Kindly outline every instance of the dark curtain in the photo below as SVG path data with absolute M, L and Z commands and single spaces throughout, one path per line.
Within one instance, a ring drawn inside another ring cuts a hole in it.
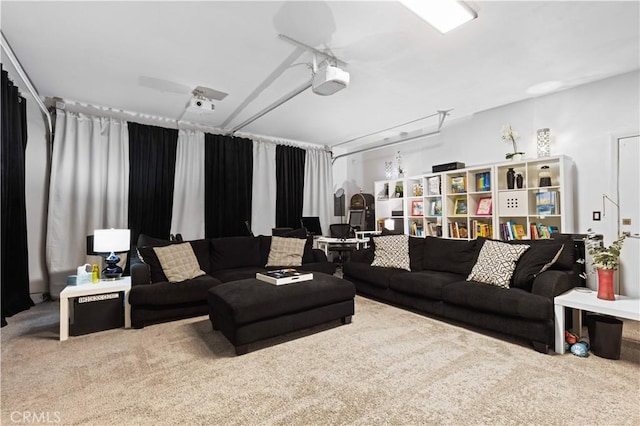
M 129 122 L 128 126 L 129 138 L 129 160 L 130 164 L 128 221 L 133 245 L 137 242 L 138 236 L 142 233 L 156 238 L 169 239 L 172 211 L 176 157 L 178 130 L 158 127 Z
M 215 237 L 248 235 L 248 230 L 245 222 L 251 221 L 252 195 L 253 157 L 253 142 L 248 139 L 221 135 L 205 134 L 205 237 L 210 238 Z
M 300 228 L 303 205 L 304 175 L 306 152 L 304 149 L 289 146 L 279 145 L 276 148 L 276 176 L 277 184 L 276 207 L 276 227 L 290 227 L 295 229 Z
M 33 304 L 29 294 L 28 254 L 25 189 L 25 151 L 27 143 L 27 125 L 26 100 L 20 96 L 18 89 L 9 79 L 7 72 L 2 69 L 1 120 L 1 150 L 0 154 L 2 214 L 1 223 L 1 296 L 2 300 L 1 325 L 7 325 L 6 318 L 30 308 Z

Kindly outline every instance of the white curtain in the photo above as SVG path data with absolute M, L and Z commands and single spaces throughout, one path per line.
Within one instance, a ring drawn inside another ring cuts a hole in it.
M 205 174 L 204 167 L 204 135 L 203 131 L 180 130 L 177 143 L 177 150 L 171 230 L 172 234 L 180 233 L 186 241 L 204 238 L 205 232 L 205 201 L 204 178 Z
M 252 210 L 251 227 L 254 235 L 271 235 L 272 228 L 275 227 L 276 219 L 276 197 L 277 193 L 276 178 L 276 144 L 268 142 L 264 142 L 253 140 L 253 166 L 252 189 Z
M 331 222 L 333 201 L 333 191 L 331 153 L 317 149 L 307 149 L 306 153 L 304 179 L 303 216 L 319 216 L 322 229 L 324 235 L 329 235 L 329 226 Z
M 127 122 L 121 119 L 98 117 L 61 110 L 57 112 L 51 169 L 46 246 L 46 258 L 53 295 L 58 286 L 63 286 L 67 275 L 74 274 L 78 266 L 86 262 L 86 235 L 92 235 L 94 229 L 109 228 L 128 228 L 129 148 Z

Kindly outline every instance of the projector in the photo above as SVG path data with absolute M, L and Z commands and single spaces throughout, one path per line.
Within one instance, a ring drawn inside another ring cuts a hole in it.
M 349 73 L 335 66 L 327 65 L 322 67 L 314 74 L 312 82 L 312 88 L 313 92 L 319 95 L 326 96 L 331 95 L 347 87 L 349 83 Z
M 215 105 L 210 101 L 206 99 L 198 97 L 193 97 L 190 101 L 187 109 L 192 111 L 203 112 L 213 112 L 215 109 Z

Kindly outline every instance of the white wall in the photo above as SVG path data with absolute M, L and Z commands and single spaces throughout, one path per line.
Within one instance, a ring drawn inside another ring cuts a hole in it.
M 608 193 L 613 199 L 610 166 L 614 161 L 611 146 L 611 134 L 640 130 L 640 73 L 636 71 L 544 96 L 519 102 L 480 112 L 468 117 L 456 119 L 454 111 L 444 124 L 441 134 L 387 148 L 354 155 L 339 159 L 334 166 L 335 172 L 341 179 L 334 177 L 334 182 L 348 181 L 350 187 L 363 188 L 365 192 L 373 193 L 373 181 L 384 179 L 384 161 L 394 161 L 397 150 L 402 153 L 404 166 L 409 176 L 430 172 L 433 164 L 461 161 L 468 166 L 504 161 L 504 156 L 512 147 L 501 139 L 501 127 L 509 122 L 519 134 L 518 147 L 529 158 L 536 158 L 536 129 L 549 127 L 552 134 L 552 155 L 565 154 L 574 160 L 574 229 L 568 232 L 583 233 L 589 228 L 605 235 L 605 242 L 610 243 L 617 234 L 614 214 L 601 221 L 592 221 L 592 211 L 602 211 L 602 193 Z

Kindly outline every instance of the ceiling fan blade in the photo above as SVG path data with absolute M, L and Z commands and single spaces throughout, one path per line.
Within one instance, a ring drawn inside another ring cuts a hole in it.
M 169 92 L 181 94 L 188 94 L 192 89 L 188 86 L 163 79 L 146 76 L 139 76 L 138 83 L 142 86 L 157 90 L 164 92 Z
M 228 94 L 224 92 L 219 91 L 209 88 L 201 86 L 197 86 L 192 92 L 194 96 L 202 96 L 206 98 L 220 101 L 224 99 Z

